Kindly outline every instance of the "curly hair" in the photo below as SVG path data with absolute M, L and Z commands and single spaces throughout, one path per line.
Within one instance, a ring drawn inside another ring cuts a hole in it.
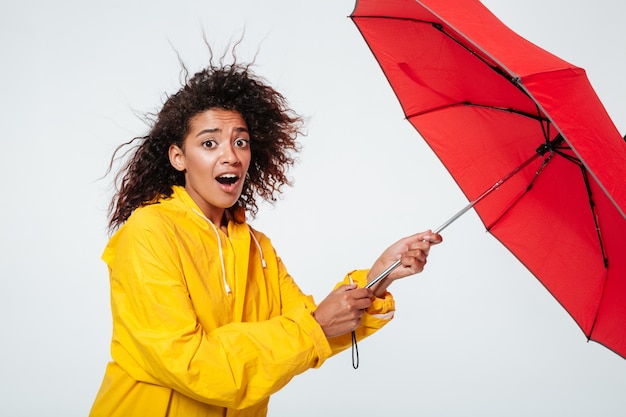
M 111 160 L 112 165 L 120 149 L 138 142 L 130 151 L 131 155 L 114 178 L 116 191 L 109 207 L 109 230 L 114 230 L 123 224 L 137 207 L 155 202 L 160 198 L 169 197 L 173 194 L 172 185 L 185 185 L 184 173 L 176 170 L 170 163 L 168 152 L 172 143 L 181 147 L 190 127 L 190 120 L 196 115 L 210 109 L 216 108 L 238 111 L 247 123 L 251 138 L 251 162 L 241 195 L 235 205 L 228 209 L 231 213 L 239 206 L 254 215 L 258 212 L 256 196 L 274 203 L 282 186 L 292 184 L 286 175 L 287 169 L 295 163 L 294 154 L 300 150 L 296 138 L 303 133 L 304 119 L 289 108 L 285 98 L 262 79 L 251 72 L 250 65 L 234 64 L 210 65 L 190 78 L 184 66 L 184 80 L 182 88 L 175 94 L 168 96 L 146 136 L 136 137 L 116 149 Z

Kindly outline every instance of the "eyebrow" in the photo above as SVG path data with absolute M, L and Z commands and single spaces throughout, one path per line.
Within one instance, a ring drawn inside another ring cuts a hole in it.
M 211 133 L 222 132 L 222 129 L 218 128 L 212 128 L 207 129 L 204 129 L 197 134 L 196 137 L 203 135 L 201 134 Z M 243 132 L 249 132 L 247 128 L 243 127 L 238 127 L 233 130 L 238 133 Z

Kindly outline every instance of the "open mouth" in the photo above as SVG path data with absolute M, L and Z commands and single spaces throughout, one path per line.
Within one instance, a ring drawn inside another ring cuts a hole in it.
M 232 174 L 226 174 L 216 178 L 216 179 L 220 184 L 227 185 L 231 185 L 235 183 L 239 180 L 239 176 Z

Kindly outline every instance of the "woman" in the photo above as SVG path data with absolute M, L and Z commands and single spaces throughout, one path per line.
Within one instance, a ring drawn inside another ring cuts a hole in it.
M 102 256 L 110 271 L 113 330 L 110 361 L 101 387 L 91 411 L 91 416 L 265 416 L 270 395 L 285 385 L 292 377 L 310 368 L 318 367 L 328 358 L 350 346 L 352 330 L 361 339 L 383 327 L 393 317 L 394 301 L 386 289 L 392 281 L 422 271 L 431 245 L 441 241 L 441 237 L 428 231 L 400 240 L 385 251 L 369 270 L 352 271 L 319 305 L 302 293 L 286 270 L 268 238 L 245 223 L 245 212 L 257 213 L 256 196 L 272 201 L 287 181 L 284 170 L 294 162 L 291 154 L 297 150 L 296 137 L 301 133 L 302 119 L 288 108 L 283 97 L 244 66 L 236 64 L 217 67 L 211 66 L 190 78 L 181 90 L 167 99 L 147 136 L 139 138 L 137 149 L 117 176 L 119 186 L 110 208 L 110 228 L 115 231 Z M 363 288 L 367 282 L 399 258 L 403 264 L 372 289 Z

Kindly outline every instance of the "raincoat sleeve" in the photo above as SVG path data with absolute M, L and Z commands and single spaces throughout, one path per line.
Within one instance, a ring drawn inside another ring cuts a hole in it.
M 356 331 L 359 341 L 376 332 L 388 323 L 393 317 L 395 309 L 395 303 L 391 293 L 385 292 L 382 298 L 375 298 L 372 304 L 361 318 L 361 325 Z M 301 306 L 305 305 L 305 311 L 311 311 L 317 308 L 312 297 L 304 295 L 299 287 L 288 273 L 281 259 L 276 256 L 281 286 L 281 303 L 283 307 L 283 314 L 289 315 L 291 311 L 303 311 Z M 351 332 L 335 338 L 326 339 L 320 326 L 315 322 L 321 333 L 315 332 L 315 334 L 325 338 L 333 355 L 351 347 Z M 367 275 L 370 270 L 354 270 L 345 276 L 342 281 L 336 284 L 335 289 L 342 285 L 354 283 L 363 288 L 367 283 Z M 261 242 L 269 246 L 265 249 L 270 249 L 275 254 L 274 249 L 265 237 Z
M 112 348 L 112 358 L 136 380 L 169 387 L 198 401 L 229 408 L 244 408 L 257 403 L 280 389 L 294 376 L 312 367 L 318 366 L 331 355 L 330 347 L 320 327 L 311 315 L 313 307 L 306 297 L 299 296 L 286 272 L 281 277 L 288 301 L 284 313 L 271 319 L 258 322 L 231 323 L 206 331 L 199 323 L 195 308 L 188 293 L 182 266 L 176 255 L 179 244 L 163 221 L 146 222 L 136 219 L 124 225 L 125 231 L 114 236 L 115 254 L 105 252 L 103 257 L 109 266 L 111 275 L 111 299 L 114 323 L 114 334 Z

